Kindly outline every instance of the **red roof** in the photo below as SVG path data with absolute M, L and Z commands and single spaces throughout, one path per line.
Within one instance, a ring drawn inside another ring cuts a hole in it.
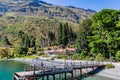
M 46 53 L 54 53 L 61 52 L 65 52 L 65 49 L 53 50 L 55 49 L 51 50 L 43 51 Z M 69 48 L 66 50 L 71 51 L 75 51 L 77 49 L 73 48 Z

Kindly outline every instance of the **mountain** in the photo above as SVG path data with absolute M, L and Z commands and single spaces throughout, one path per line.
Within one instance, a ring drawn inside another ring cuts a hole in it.
M 89 9 L 78 8 L 71 6 L 59 6 L 53 5 L 49 3 L 43 2 L 45 1 L 37 0 L 0 0 L 0 12 L 4 13 L 8 13 L 13 12 L 16 14 L 14 15 L 24 15 L 24 16 L 28 15 L 32 16 L 30 15 L 37 15 L 44 18 L 45 17 L 52 19 L 62 20 L 69 21 L 75 23 L 79 23 L 80 21 L 81 20 L 86 18 L 90 18 L 92 14 L 97 13 L 93 10 Z
M 26 37 L 30 36 L 30 35 L 34 37 L 36 42 L 37 47 L 40 42 L 40 36 L 41 36 L 46 40 L 48 37 L 49 30 L 50 31 L 54 32 L 55 36 L 58 36 L 58 31 L 59 23 L 61 22 L 65 23 L 68 22 L 68 24 L 73 30 L 75 32 L 78 30 L 79 22 L 84 19 L 86 18 L 90 18 L 94 13 L 97 13 L 93 10 L 89 9 L 78 8 L 73 6 L 63 6 L 53 5 L 40 0 L 0 0 L 0 46 L 6 46 L 6 44 L 11 44 L 13 47 L 18 45 L 21 44 L 21 40 L 23 40 L 17 35 L 22 34 L 24 34 L 23 39 L 26 39 Z M 56 40 L 55 43 L 57 42 Z

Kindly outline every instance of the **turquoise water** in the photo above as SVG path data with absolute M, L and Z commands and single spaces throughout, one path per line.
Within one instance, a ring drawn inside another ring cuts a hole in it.
M 13 80 L 12 77 L 13 79 L 13 74 L 14 72 L 23 71 L 24 70 L 24 66 L 25 66 L 27 65 L 19 62 L 13 61 L 0 61 L 0 80 Z M 82 80 L 112 80 L 114 79 L 110 79 L 96 76 L 90 76 L 86 78 L 84 76 Z M 50 79 L 52 80 L 52 78 Z M 58 78 L 57 80 L 59 80 Z
M 23 71 L 24 70 L 24 66 L 25 64 L 14 61 L 9 61 L 11 60 L 7 61 L 0 61 L 0 80 L 13 80 L 12 77 L 13 79 L 13 74 L 14 72 Z

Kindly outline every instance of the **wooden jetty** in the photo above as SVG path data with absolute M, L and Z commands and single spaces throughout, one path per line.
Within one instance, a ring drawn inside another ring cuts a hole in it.
M 69 80 L 76 80 L 75 78 L 74 71 L 75 73 L 77 69 L 78 72 L 78 69 L 81 77 L 82 75 L 82 69 L 86 69 L 86 76 L 88 72 L 88 68 L 92 68 L 93 72 L 95 68 L 104 67 L 104 64 L 100 62 L 82 62 L 84 63 L 80 62 L 76 62 L 60 63 L 48 62 L 42 61 L 42 62 L 44 65 L 45 66 L 41 66 L 37 65 L 40 64 L 41 62 L 41 61 L 37 61 L 36 65 L 34 64 L 32 67 L 32 70 L 30 71 L 26 71 L 26 70 L 22 72 L 15 72 L 14 75 L 13 80 L 36 80 L 40 79 L 45 80 L 45 76 L 47 80 L 51 80 L 51 79 L 48 78 L 51 76 L 52 76 L 52 80 L 55 80 L 56 80 L 56 76 L 57 74 L 59 75 L 63 74 L 61 75 L 64 75 L 64 80 L 68 80 L 67 77 L 68 72 L 70 74 L 72 75 L 70 77 L 69 75 Z M 36 69 L 36 66 L 39 68 Z

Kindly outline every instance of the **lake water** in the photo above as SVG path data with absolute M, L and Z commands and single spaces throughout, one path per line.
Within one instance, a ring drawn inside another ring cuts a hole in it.
M 24 70 L 24 66 L 26 66 L 26 64 L 14 61 L 7 60 L 9 61 L 0 61 L 0 80 L 13 80 L 13 74 L 14 72 L 23 71 Z M 90 76 L 86 78 L 85 77 L 81 80 L 112 80 L 114 79 L 110 79 L 97 76 Z M 52 79 L 51 78 L 51 80 L 52 80 Z M 58 80 L 58 79 L 57 78 L 57 80 Z

